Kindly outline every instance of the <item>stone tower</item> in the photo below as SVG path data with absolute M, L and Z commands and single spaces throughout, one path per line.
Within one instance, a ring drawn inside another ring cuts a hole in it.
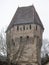
M 10 65 L 14 64 L 13 65 L 15 64 L 16 65 L 41 65 L 41 60 L 40 56 L 41 52 L 42 38 L 42 36 L 44 28 L 40 19 L 34 7 L 35 6 L 29 6 L 25 7 L 18 7 L 18 8 L 13 18 L 6 31 L 6 37 L 7 43 L 6 41 L 7 45 L 7 54 Z

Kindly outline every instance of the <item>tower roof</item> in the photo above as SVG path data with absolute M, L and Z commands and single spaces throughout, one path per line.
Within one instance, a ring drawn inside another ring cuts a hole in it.
M 43 25 L 35 9 L 33 5 L 32 6 L 22 7 L 18 7 L 18 8 L 12 20 L 11 21 L 11 22 L 8 27 L 6 31 L 6 32 L 10 29 L 15 25 L 28 24 L 36 24 L 41 26 L 42 28 L 43 29 L 44 29 Z

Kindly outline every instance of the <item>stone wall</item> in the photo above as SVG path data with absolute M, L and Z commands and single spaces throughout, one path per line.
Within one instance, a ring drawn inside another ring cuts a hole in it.
M 42 39 L 42 35 L 43 31 L 41 27 L 38 25 L 39 26 L 31 24 L 31 30 L 30 28 L 30 24 L 26 24 L 28 25 L 25 25 L 25 31 L 23 28 L 24 25 L 19 25 L 15 26 L 12 28 L 10 28 L 12 29 L 8 31 L 6 35 L 7 37 L 7 48 L 8 52 L 7 50 L 8 56 L 8 57 L 10 60 L 10 62 L 16 63 L 17 62 L 22 65 L 24 64 L 24 65 L 29 63 L 33 65 L 41 65 L 41 60 L 40 55 L 41 51 Z M 17 26 L 19 26 L 19 30 L 17 30 Z

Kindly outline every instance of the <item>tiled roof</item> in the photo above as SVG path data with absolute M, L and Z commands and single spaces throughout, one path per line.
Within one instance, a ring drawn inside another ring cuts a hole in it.
M 27 24 L 36 24 L 40 25 L 44 30 L 44 28 L 40 19 L 33 5 L 32 6 L 22 7 L 18 7 L 18 8 L 12 20 L 7 29 L 7 32 L 10 28 L 11 30 L 11 27 L 15 26 L 14 25 Z

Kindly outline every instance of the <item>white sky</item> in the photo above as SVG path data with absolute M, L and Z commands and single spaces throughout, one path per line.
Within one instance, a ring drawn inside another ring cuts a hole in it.
M 5 27 L 6 29 L 9 24 L 12 18 L 15 13 L 16 10 L 19 5 L 19 7 L 22 6 L 26 6 L 34 4 L 32 5 L 34 5 L 36 10 L 38 13 L 41 20 L 43 24 L 45 29 L 43 34 L 43 38 L 47 38 L 49 41 L 49 0 L 0 0 L 0 30 Z

